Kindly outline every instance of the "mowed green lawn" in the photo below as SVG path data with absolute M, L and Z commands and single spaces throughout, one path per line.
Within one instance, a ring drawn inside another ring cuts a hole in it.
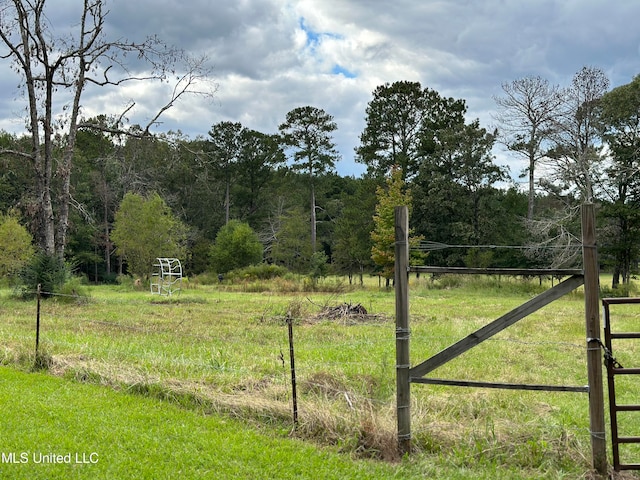
M 43 301 L 41 312 L 41 349 L 48 362 L 48 373 L 27 373 L 33 363 L 35 303 L 15 300 L 7 289 L 0 293 L 0 360 L 9 367 L 2 372 L 0 392 L 4 412 L 15 412 L 0 421 L 5 459 L 20 461 L 22 453 L 73 455 L 74 464 L 35 464 L 30 456 L 25 464 L 2 463 L 0 478 L 195 478 L 583 478 L 589 475 L 591 454 L 587 394 L 528 392 L 437 386 L 413 385 L 411 393 L 414 453 L 408 458 L 399 459 L 395 453 L 395 349 L 394 294 L 373 284 L 361 289 L 344 286 L 328 292 L 300 292 L 276 281 L 268 288 L 193 285 L 171 300 L 117 287 L 90 287 L 90 301 L 65 303 L 61 297 Z M 555 302 L 437 370 L 432 376 L 441 378 L 576 386 L 586 384 L 584 300 L 579 291 Z M 411 278 L 411 362 L 413 366 L 548 288 L 534 280 L 485 278 L 470 280 Z M 290 371 L 286 316 L 294 318 L 299 424 L 292 438 Z M 361 303 L 370 313 L 365 319 L 323 316 L 324 306 Z M 631 331 L 640 328 L 638 307 L 619 306 L 614 320 Z M 615 352 L 623 365 L 632 367 L 640 352 L 640 342 L 625 342 Z M 628 399 L 640 398 L 640 384 L 626 381 L 620 391 Z M 640 419 L 632 416 L 624 420 L 623 434 L 640 434 Z M 640 461 L 640 449 L 628 448 L 624 461 Z M 89 463 L 74 463 L 77 455 Z
M 369 461 L 354 461 L 347 456 L 323 450 L 297 440 L 271 436 L 268 431 L 260 432 L 237 421 L 186 409 L 159 400 L 126 394 L 94 385 L 81 384 L 42 373 L 27 373 L 0 366 L 0 403 L 2 410 L 0 421 L 1 479 L 283 479 L 288 478 L 311 479 L 373 479 L 392 478 L 401 473 L 401 478 L 411 478 L 401 466 Z

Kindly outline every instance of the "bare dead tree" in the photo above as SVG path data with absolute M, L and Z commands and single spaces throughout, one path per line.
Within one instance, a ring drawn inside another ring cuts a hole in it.
M 282 229 L 283 218 L 286 210 L 286 203 L 284 197 L 278 197 L 273 200 L 272 205 L 271 212 L 264 223 L 263 227 L 259 233 L 259 238 L 264 247 L 264 254 L 265 258 L 271 258 L 271 254 L 273 247 L 278 241 L 278 237 Z
M 574 76 L 570 85 L 559 92 L 559 100 L 552 115 L 548 119 L 548 147 L 541 158 L 537 161 L 544 173 L 538 180 L 539 187 L 545 190 L 556 203 L 557 208 L 547 214 L 546 218 L 529 218 L 525 223 L 530 235 L 530 248 L 528 253 L 546 266 L 557 267 L 568 267 L 575 263 L 579 256 L 579 240 L 575 232 L 579 225 L 577 221 L 579 214 L 578 204 L 587 201 L 592 201 L 598 191 L 603 160 L 598 114 L 598 104 L 609 85 L 607 77 L 600 69 L 593 67 L 584 67 Z
M 139 43 L 123 39 L 108 40 L 105 35 L 106 7 L 107 0 L 84 0 L 79 21 L 72 33 L 56 36 L 48 20 L 47 7 L 56 8 L 49 0 L 0 0 L 0 46 L 4 47 L 0 59 L 7 60 L 21 80 L 21 88 L 27 101 L 26 127 L 31 140 L 30 151 L 0 152 L 18 154 L 32 163 L 38 206 L 36 225 L 38 243 L 47 254 L 63 256 L 66 245 L 71 199 L 70 184 L 77 133 L 80 128 L 93 128 L 114 133 L 126 133 L 124 126 L 125 116 L 136 104 L 132 101 L 120 114 L 113 117 L 111 123 L 89 124 L 81 121 L 81 102 L 87 86 L 114 87 L 136 81 L 173 82 L 173 88 L 170 97 L 138 135 L 150 135 L 150 128 L 156 124 L 161 115 L 176 104 L 184 95 L 193 94 L 212 96 L 216 87 L 209 83 L 205 57 L 192 59 L 183 51 L 166 45 L 157 36 L 152 36 Z M 144 73 L 137 73 L 128 67 L 128 60 L 133 57 L 137 65 L 145 65 Z M 54 175 L 59 181 L 54 184 Z
M 570 86 L 564 90 L 560 114 L 556 119 L 553 142 L 555 147 L 548 153 L 549 178 L 551 182 L 561 186 L 584 201 L 588 201 L 594 198 L 596 186 L 598 182 L 602 160 L 600 141 L 601 131 L 599 124 L 598 107 L 599 101 L 609 88 L 609 81 L 604 71 L 594 67 L 583 67 L 573 78 Z
M 559 108 L 562 102 L 559 87 L 538 76 L 518 79 L 502 85 L 504 96 L 494 98 L 499 110 L 495 117 L 499 124 L 499 140 L 512 152 L 524 158 L 527 162 L 527 167 L 523 173 L 528 175 L 528 207 L 527 220 L 533 220 L 535 195 L 535 170 L 538 163 L 546 156 L 555 116 L 559 115 Z
M 526 226 L 530 234 L 530 240 L 527 246 L 526 255 L 548 268 L 571 268 L 576 266 L 581 257 L 581 238 L 572 232 L 569 226 L 579 213 L 579 207 L 574 206 L 558 210 L 551 216 L 526 221 Z

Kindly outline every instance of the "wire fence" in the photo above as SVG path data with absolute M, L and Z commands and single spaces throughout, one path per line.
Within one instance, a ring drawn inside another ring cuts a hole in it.
M 90 362 L 112 362 L 140 373 L 133 379 L 138 383 L 146 377 L 152 382 L 158 376 L 169 385 L 175 380 L 196 386 L 205 375 L 223 383 L 223 390 L 250 395 L 240 384 L 249 385 L 248 377 L 254 376 L 252 384 L 259 385 L 268 381 L 276 386 L 278 399 L 290 403 L 293 424 L 306 419 L 308 403 L 329 402 L 333 409 L 360 420 L 363 411 L 379 411 L 389 415 L 393 408 L 395 389 L 394 319 L 390 316 L 383 316 L 365 324 L 359 321 L 303 322 L 295 321 L 291 323 L 294 338 L 292 350 L 288 339 L 286 315 L 274 315 L 265 322 L 274 332 L 261 339 L 260 358 L 233 354 L 233 342 L 242 336 L 235 337 L 226 344 L 221 343 L 220 334 L 213 328 L 209 331 L 179 328 L 184 319 L 177 318 L 163 323 L 124 317 L 107 318 L 100 311 L 101 305 L 89 296 L 34 291 L 38 302 L 36 328 L 31 335 L 22 329 L 13 332 L 13 338 L 25 344 L 35 341 L 37 361 L 40 348 L 56 357 L 64 357 L 66 364 L 73 366 L 73 359 L 80 358 L 83 368 L 91 368 Z M 585 356 L 588 351 L 598 347 L 588 345 L 579 340 L 536 338 L 507 335 L 490 338 L 486 342 L 488 349 L 497 353 L 503 348 L 518 352 L 530 351 L 532 355 L 546 355 L 553 351 L 551 358 L 562 358 L 559 371 L 574 361 L 569 374 L 573 378 L 586 378 Z M 427 432 L 445 416 L 452 421 L 464 419 L 463 414 L 452 414 L 453 405 L 467 412 L 475 402 L 481 409 L 486 396 L 450 387 L 425 385 L 415 389 L 413 401 L 418 403 L 416 411 L 426 411 L 428 416 L 415 420 L 416 432 Z M 411 331 L 412 347 L 419 351 L 418 358 L 425 349 L 434 352 L 461 339 L 457 332 L 429 332 L 429 325 L 433 318 L 423 318 L 424 325 Z M 316 329 L 321 333 L 335 329 L 350 332 L 357 331 L 360 325 L 365 325 L 372 338 L 355 335 L 344 336 L 344 349 L 329 348 L 323 349 L 308 339 Z M 64 318 L 60 316 L 60 308 L 40 299 L 45 296 L 64 300 L 80 306 L 94 304 L 90 314 Z M 588 438 L 599 433 L 590 432 L 585 412 L 583 419 L 563 423 L 563 433 L 578 438 Z M 529 398 L 533 406 L 551 401 L 547 394 L 533 392 L 529 394 L 488 392 L 486 399 L 498 395 L 511 395 L 518 400 Z M 509 375 L 505 358 L 498 356 L 484 364 L 485 375 Z M 89 344 L 97 333 L 111 340 L 98 347 Z M 182 354 L 174 347 L 162 350 L 173 341 L 187 346 Z M 173 304 L 177 310 L 188 309 L 190 304 L 177 301 Z M 452 405 L 443 405 L 440 399 L 443 391 L 446 398 L 452 399 Z M 299 414 L 294 402 L 302 402 L 303 408 Z M 587 409 L 587 399 L 581 399 L 578 403 Z M 468 324 L 482 322 L 481 318 L 472 318 Z M 484 368 L 476 366 L 471 375 Z M 297 386 L 293 390 L 292 372 Z M 529 374 L 533 376 L 537 373 L 533 367 Z M 295 362 L 295 369 L 289 364 L 293 358 Z M 106 305 L 105 310 L 112 309 L 112 305 Z
M 349 354 L 344 352 L 337 358 L 335 349 L 327 349 L 325 356 L 315 345 L 313 355 L 308 354 L 304 339 L 296 339 L 298 355 L 295 374 L 299 384 L 309 391 L 331 391 L 335 395 L 350 399 L 357 397 L 363 402 L 382 407 L 389 404 L 389 392 L 395 375 L 393 342 L 390 335 L 393 331 L 393 319 L 367 323 L 368 330 L 380 330 L 376 340 L 364 338 L 348 339 L 349 351 L 364 352 L 371 347 L 378 347 L 379 338 L 387 333 L 388 346 L 375 358 L 364 356 L 349 359 Z M 80 331 L 95 328 L 112 332 L 116 331 L 123 335 L 144 337 L 168 335 L 175 339 L 189 340 L 193 346 L 198 345 L 202 347 L 195 356 L 186 352 L 173 358 L 161 352 L 156 352 L 158 361 L 164 364 L 161 368 L 167 370 L 178 365 L 187 366 L 197 372 L 211 368 L 219 370 L 241 370 L 245 366 L 228 364 L 238 357 L 224 359 L 225 354 L 219 344 L 207 352 L 207 345 L 219 341 L 219 335 L 214 331 L 207 333 L 175 328 L 175 324 L 157 325 L 132 324 L 120 321 L 90 318 L 71 321 L 65 330 Z M 81 337 L 61 338 L 49 329 L 46 309 L 42 312 L 40 306 L 37 311 L 35 338 L 36 358 L 41 343 L 45 342 L 49 350 L 62 351 L 69 355 L 92 350 Z M 587 350 L 587 345 L 565 341 L 539 340 L 504 337 L 495 337 L 488 340 L 487 344 L 508 345 L 554 350 L 572 359 L 583 357 Z M 263 349 L 271 359 L 265 361 L 280 368 L 282 382 L 290 383 L 288 363 L 291 359 L 291 349 L 286 336 L 287 323 L 284 319 L 279 319 L 282 334 Z M 430 334 L 422 331 L 412 333 L 412 342 L 417 347 L 441 348 L 460 339 L 459 335 Z M 352 378 L 343 378 L 342 383 L 334 378 L 331 383 L 325 373 L 338 377 L 348 375 L 377 376 L 378 388 L 388 393 L 367 396 L 357 392 L 353 385 L 358 382 Z M 51 292 L 35 292 L 40 305 L 40 297 L 48 296 L 75 300 L 79 303 L 91 302 L 92 298 L 74 294 L 62 294 Z M 106 358 L 118 358 L 122 356 L 120 349 L 113 341 L 110 345 L 101 347 L 99 354 Z M 150 347 L 143 342 L 146 355 L 152 357 L 155 353 L 149 351 Z M 134 354 L 128 359 L 134 364 L 140 361 Z M 294 333 L 299 328 L 294 321 L 292 328 Z M 28 336 L 21 335 L 22 340 L 27 340 Z M 324 378 L 321 384 L 315 378 Z

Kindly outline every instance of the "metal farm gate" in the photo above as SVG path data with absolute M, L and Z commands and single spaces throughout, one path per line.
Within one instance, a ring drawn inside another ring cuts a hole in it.
M 607 370 L 610 415 L 611 425 L 612 449 L 614 470 L 640 470 L 640 463 L 621 463 L 619 447 L 625 444 L 640 444 L 640 436 L 620 436 L 618 429 L 618 412 L 640 412 L 640 404 L 627 404 L 619 405 L 616 398 L 615 385 L 615 377 L 621 375 L 627 376 L 640 374 L 640 368 L 634 367 L 623 367 L 613 356 L 612 340 L 640 339 L 640 328 L 633 332 L 625 331 L 612 331 L 610 309 L 610 305 L 633 304 L 640 304 L 640 298 L 606 298 L 602 300 L 604 315 L 605 353 L 605 362 Z
M 595 217 L 593 204 L 585 204 L 582 208 L 582 232 L 583 270 L 573 270 L 485 269 L 422 267 L 409 266 L 408 219 L 408 210 L 406 206 L 395 207 L 395 280 L 396 302 L 396 357 L 398 446 L 402 455 L 411 451 L 410 389 L 412 383 L 511 389 L 578 392 L 588 392 L 593 467 L 602 475 L 607 471 L 601 351 L 599 305 L 599 274 L 595 236 Z M 424 376 L 527 316 L 581 286 L 585 288 L 585 308 L 588 386 L 532 385 L 478 382 L 429 378 Z M 549 275 L 569 277 L 557 285 L 537 296 L 417 365 L 412 367 L 410 363 L 409 346 L 410 337 L 408 279 L 408 272 L 513 275 Z

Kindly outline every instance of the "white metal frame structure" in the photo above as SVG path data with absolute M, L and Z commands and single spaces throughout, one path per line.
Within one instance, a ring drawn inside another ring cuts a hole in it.
M 152 294 L 164 295 L 169 296 L 180 291 L 182 282 L 182 268 L 180 260 L 176 258 L 157 257 L 154 266 L 156 270 L 152 275 L 150 287 Z

